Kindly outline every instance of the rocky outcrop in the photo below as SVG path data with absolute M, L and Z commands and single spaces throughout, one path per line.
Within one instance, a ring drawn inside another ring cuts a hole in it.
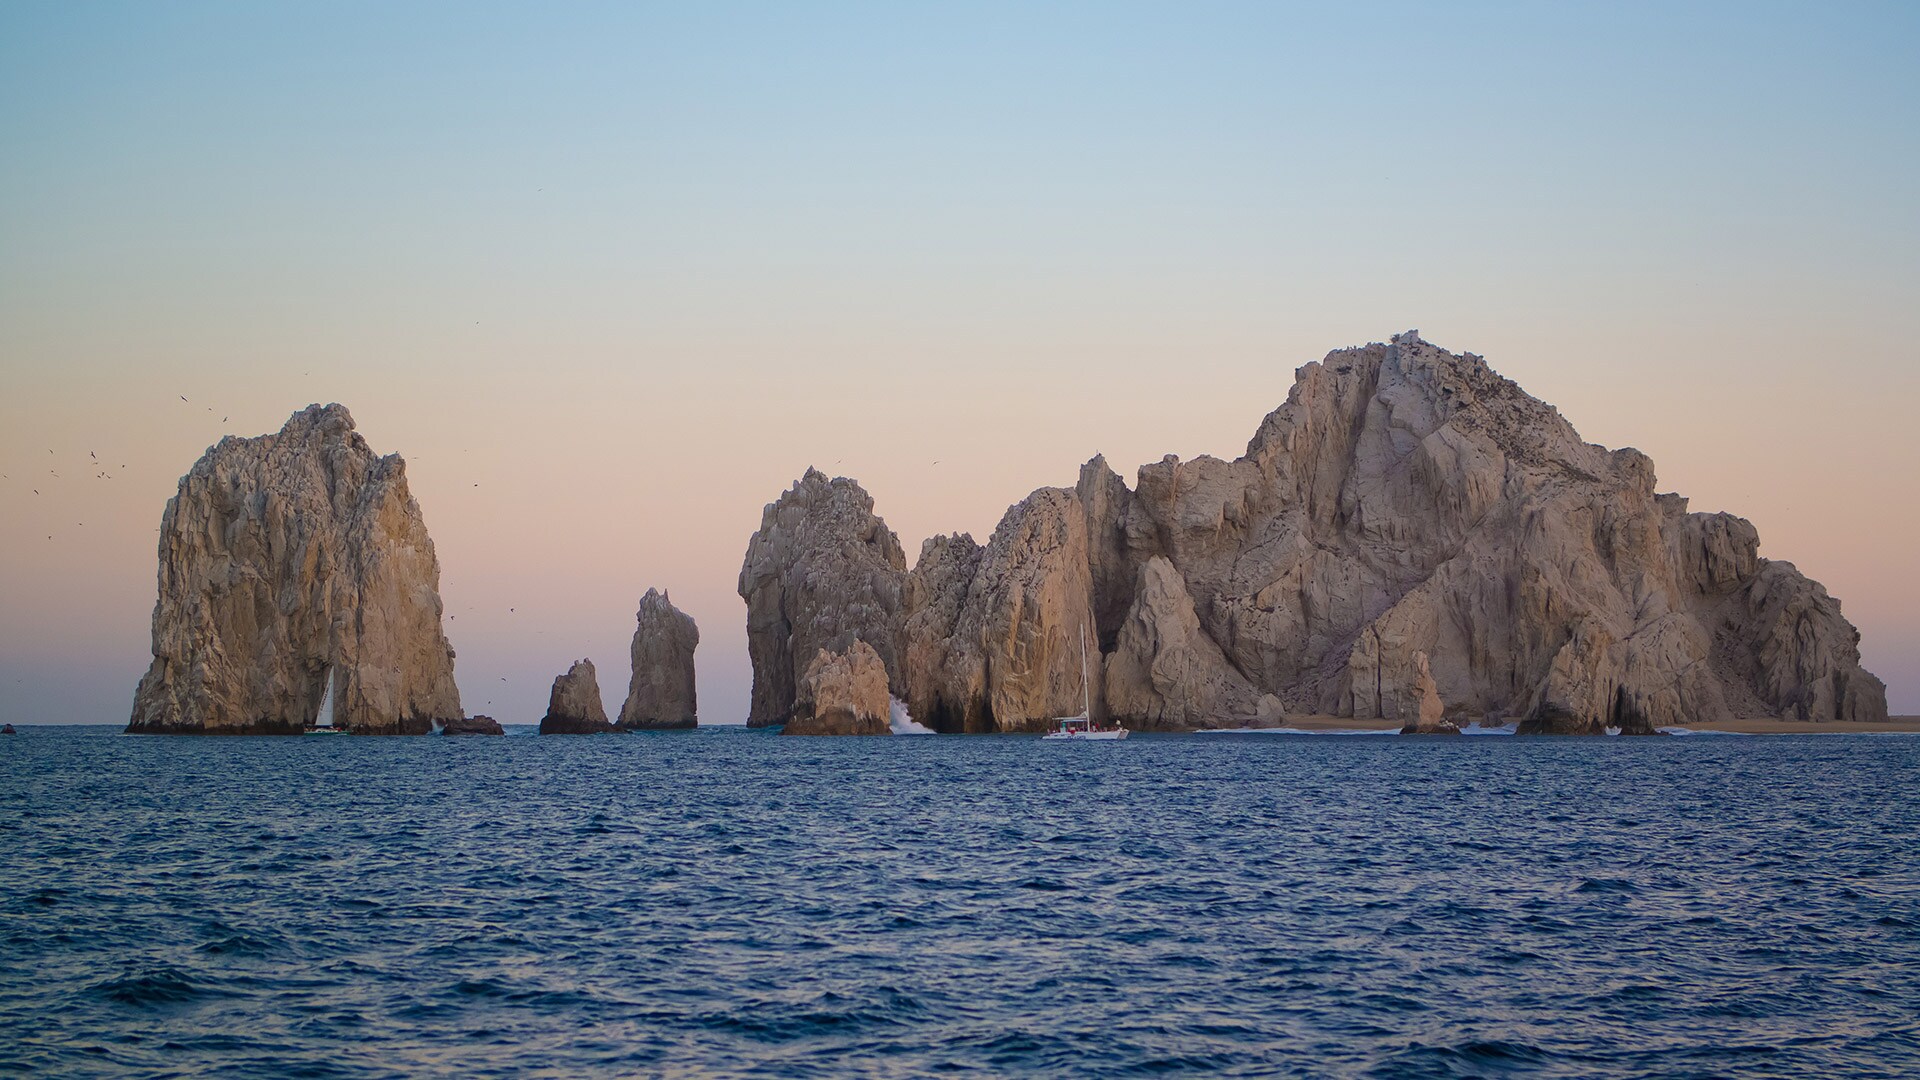
M 964 535 L 928 540 L 909 587 L 907 701 L 915 719 L 939 732 L 1039 731 L 1054 717 L 1080 714 L 1088 680 L 1096 714 L 1100 714 L 1101 670 L 1091 637 L 1094 633 L 1092 574 L 1084 506 L 1071 490 L 1044 487 L 1008 510 L 984 550 Z
M 549 707 L 539 726 L 539 735 L 599 734 L 620 730 L 607 720 L 595 669 L 590 659 L 582 659 L 573 663 L 566 673 L 556 678 L 551 691 Z
M 491 717 L 483 715 L 449 720 L 442 730 L 442 735 L 453 736 L 500 736 L 505 734 L 501 725 Z
M 1228 662 L 1216 643 L 1204 633 L 1184 583 L 1170 561 L 1156 554 L 1143 565 L 1131 608 L 1106 665 L 1106 700 L 1110 715 L 1134 727 L 1173 729 L 1253 726 L 1276 723 L 1284 716 L 1280 699 L 1258 690 Z
M 1760 558 L 1753 526 L 1733 515 L 1689 513 L 1686 499 L 1656 492 L 1653 463 L 1636 449 L 1610 450 L 1583 442 L 1564 418 L 1471 355 L 1446 353 L 1409 332 L 1388 343 L 1338 351 L 1301 369 L 1285 404 L 1266 417 L 1240 459 L 1167 459 L 1142 467 L 1131 490 L 1096 456 L 1072 490 L 1044 489 L 1011 510 L 985 549 L 962 534 L 928 540 L 908 582 L 905 649 L 908 698 L 914 716 L 942 731 L 1020 730 L 1077 707 L 1076 623 L 1091 621 L 1103 660 L 1094 662 L 1095 712 L 1141 728 L 1269 723 L 1283 711 L 1386 719 L 1420 731 L 1446 727 L 1422 714 L 1436 699 L 1459 715 L 1518 721 L 1521 732 L 1650 734 L 1664 725 L 1745 717 L 1870 721 L 1886 716 L 1884 685 L 1860 667 L 1857 634 L 1831 596 L 1788 564 Z
M 694 619 L 673 606 L 666 594 L 650 588 L 640 601 L 631 648 L 632 672 L 627 696 L 620 712 L 619 726 L 628 730 L 690 728 L 697 726 L 697 706 L 694 654 L 700 640 Z
M 1461 731 L 1457 725 L 1446 719 L 1445 708 L 1430 670 L 1429 660 L 1425 652 L 1414 652 L 1416 674 L 1414 694 L 1418 702 L 1418 716 L 1402 727 L 1401 734 L 1431 735 L 1440 734 L 1458 735 Z
M 761 526 L 749 542 L 737 588 L 748 607 L 748 646 L 754 674 L 749 726 L 783 725 L 792 716 L 798 692 L 798 677 L 821 650 L 840 654 L 864 640 L 882 661 L 894 696 L 905 695 L 902 637 L 907 576 L 904 553 L 895 534 L 873 512 L 873 500 L 856 482 L 812 470 L 764 511 Z
M 1759 559 L 1751 525 L 1727 515 L 1687 514 L 1685 499 L 1656 494 L 1652 462 L 1636 450 L 1611 451 L 1583 442 L 1561 416 L 1469 354 L 1449 354 L 1408 333 L 1387 344 L 1340 351 L 1302 369 L 1286 403 L 1266 418 L 1241 459 L 1167 460 L 1141 468 L 1124 527 L 1132 557 L 1166 557 L 1185 584 L 1202 630 L 1256 689 L 1278 696 L 1290 710 L 1411 721 L 1419 715 L 1415 653 L 1428 653 L 1438 693 L 1463 714 L 1520 718 L 1522 731 L 1649 732 L 1662 725 L 1754 714 L 1863 721 L 1884 715 L 1884 688 L 1858 665 L 1857 636 L 1830 597 L 1787 565 Z
M 856 641 L 843 653 L 831 653 L 823 649 L 817 652 L 799 683 L 795 707 L 781 734 L 790 735 L 890 735 L 890 700 L 887 671 L 878 653 L 864 641 Z
M 211 448 L 182 479 L 160 522 L 158 600 L 152 618 L 152 661 L 136 692 L 128 731 L 158 733 L 282 734 L 299 732 L 314 721 L 330 683 L 334 693 L 333 726 L 364 734 L 423 734 L 464 716 L 453 675 L 454 654 L 442 632 L 438 561 L 398 455 L 376 456 L 357 432 L 348 410 L 336 404 L 296 412 L 278 433 L 254 438 L 227 437 Z

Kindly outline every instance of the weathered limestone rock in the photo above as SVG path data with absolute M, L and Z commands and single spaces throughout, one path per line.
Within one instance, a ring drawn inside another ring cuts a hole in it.
M 442 632 L 437 560 L 399 455 L 376 456 L 357 432 L 346 408 L 336 404 L 296 412 L 278 433 L 254 438 L 227 437 L 208 451 L 182 479 L 162 518 L 157 600 L 152 622 L 152 665 L 137 687 L 129 732 L 255 734 L 297 733 L 314 720 L 331 681 L 334 726 L 365 734 L 421 734 L 464 717 L 453 676 L 454 654 Z
M 1414 654 L 1429 653 L 1438 694 L 1466 713 L 1522 719 L 1522 731 L 1649 733 L 1666 724 L 1753 715 L 1838 720 L 1872 720 L 1885 714 L 1884 686 L 1859 667 L 1857 635 L 1825 592 L 1786 564 L 1759 559 L 1752 526 L 1728 515 L 1688 514 L 1684 498 L 1655 494 L 1653 465 L 1642 453 L 1587 445 L 1558 413 L 1496 374 L 1478 357 L 1437 350 L 1410 331 L 1387 344 L 1340 351 L 1302 369 L 1286 403 L 1267 417 L 1239 460 L 1166 460 L 1143 468 L 1125 509 L 1127 560 L 1167 559 L 1186 587 L 1202 632 L 1254 689 L 1280 697 L 1290 710 L 1416 721 L 1420 700 Z M 1118 604 L 1107 577 L 1095 610 Z
M 928 541 L 914 575 L 908 619 L 908 705 L 916 720 L 942 733 L 1041 730 L 1051 718 L 1079 714 L 1088 682 L 1096 716 L 1102 715 L 1101 669 L 1093 641 L 1080 644 L 1095 633 L 1086 513 L 1073 491 L 1044 487 L 1009 509 L 984 550 L 962 535 Z
M 556 678 L 551 691 L 549 709 L 540 722 L 539 734 L 597 734 L 621 730 L 608 722 L 597 681 L 596 670 L 590 659 L 582 659 L 573 663 L 566 673 Z
M 1285 713 L 1278 698 L 1258 690 L 1228 662 L 1216 643 L 1203 632 L 1185 585 L 1170 561 L 1156 554 L 1142 566 L 1134 602 L 1106 664 L 1106 701 L 1110 717 L 1134 728 L 1231 728 L 1276 723 Z
M 700 640 L 694 619 L 673 606 L 665 593 L 650 588 L 639 603 L 636 628 L 631 647 L 632 672 L 628 693 L 620 713 L 619 727 L 628 729 L 692 728 L 698 725 L 694 654 Z
M 449 720 L 441 733 L 445 736 L 465 736 L 469 735 L 484 736 L 500 736 L 505 734 L 499 723 L 489 716 L 479 715 L 471 717 Z
M 890 735 L 890 700 L 887 671 L 878 653 L 865 641 L 855 641 L 845 652 L 833 653 L 819 649 L 799 684 L 796 705 L 781 734 L 790 735 Z
M 1460 734 L 1459 726 L 1445 719 L 1445 708 L 1430 670 L 1428 656 L 1423 652 L 1415 652 L 1413 657 L 1417 673 L 1414 692 L 1419 702 L 1417 718 L 1402 727 L 1401 734 Z
M 812 470 L 764 511 L 761 527 L 750 541 L 737 587 L 748 608 L 748 646 L 754 673 L 749 726 L 785 724 L 794 712 L 799 675 L 820 651 L 845 652 L 857 641 L 865 641 L 882 660 L 894 696 L 905 696 L 902 636 L 907 576 L 904 553 L 895 534 L 873 512 L 873 499 L 855 481 Z

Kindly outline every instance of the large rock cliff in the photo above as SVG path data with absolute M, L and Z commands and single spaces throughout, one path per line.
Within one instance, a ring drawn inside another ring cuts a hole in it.
M 748 647 L 754 673 L 749 726 L 783 725 L 792 716 L 797 694 L 797 679 L 820 652 L 843 653 L 857 641 L 865 641 L 883 662 L 893 696 L 905 696 L 902 656 L 903 603 L 907 577 L 904 553 L 895 534 L 873 512 L 873 500 L 855 481 L 808 470 L 801 480 L 764 509 L 761 527 L 750 540 L 737 587 L 748 608 Z
M 1728 514 L 1689 514 L 1685 498 L 1656 493 L 1653 465 L 1643 453 L 1585 444 L 1564 418 L 1470 354 L 1449 354 L 1407 332 L 1388 343 L 1338 351 L 1301 369 L 1286 403 L 1267 416 L 1240 459 L 1165 460 L 1141 468 L 1132 490 L 1095 457 L 1072 490 L 1043 489 L 1011 509 L 985 549 L 964 535 L 929 539 L 910 578 L 905 626 L 908 697 L 915 717 L 945 731 L 1021 730 L 1078 709 L 1077 626 L 1093 625 L 1102 657 L 1094 662 L 1095 711 L 1140 727 L 1193 727 L 1274 721 L 1285 711 L 1385 719 L 1423 728 L 1422 702 L 1544 733 L 1650 732 L 1663 725 L 1740 717 L 1870 721 L 1886 716 L 1884 685 L 1859 666 L 1858 635 L 1826 592 L 1786 563 L 1761 559 L 1753 526 Z
M 619 727 L 631 729 L 689 728 L 697 726 L 697 701 L 694 656 L 700 638 L 694 619 L 673 606 L 665 593 L 650 588 L 639 603 L 631 649 L 631 675 L 628 693 L 620 713 Z
M 335 404 L 296 412 L 278 433 L 254 438 L 227 437 L 209 450 L 182 479 L 161 520 L 157 601 L 152 621 L 152 664 L 136 690 L 129 732 L 275 734 L 299 732 L 314 721 L 331 683 L 334 725 L 356 733 L 421 734 L 464 717 L 453 675 L 454 654 L 442 632 L 437 560 L 399 455 L 378 456 L 369 449 L 345 407 Z

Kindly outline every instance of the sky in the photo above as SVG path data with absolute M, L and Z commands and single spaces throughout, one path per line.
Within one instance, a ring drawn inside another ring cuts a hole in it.
M 123 724 L 148 658 L 159 518 L 181 475 L 223 434 L 266 434 L 310 402 L 346 403 L 375 450 L 401 453 L 436 547 L 464 706 L 510 723 L 539 719 L 554 675 L 591 656 L 617 712 L 638 596 L 658 586 L 698 620 L 701 722 L 743 722 L 751 683 L 736 575 L 762 509 L 811 465 L 861 480 L 913 559 L 928 535 L 965 530 L 983 541 L 1008 505 L 1102 451 L 1123 476 L 1165 454 L 1236 456 L 1306 362 L 1413 327 L 1442 347 L 1474 352 L 1566 415 L 1589 441 L 1648 452 L 1664 489 L 1755 522 L 1765 557 L 1789 559 L 1840 598 L 1896 713 L 1920 713 L 1920 435 L 1920 6 L 1909 4 L 453 4 L 0 3 L 0 720 Z

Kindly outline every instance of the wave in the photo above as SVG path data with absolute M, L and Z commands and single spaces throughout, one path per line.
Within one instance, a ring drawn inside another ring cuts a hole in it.
M 1517 734 L 1517 724 L 1483 725 L 1478 721 L 1474 721 L 1460 727 L 1461 735 L 1488 736 L 1509 736 Z
M 906 705 L 897 698 L 889 697 L 890 727 L 894 735 L 934 735 L 935 731 L 914 721 L 911 717 Z

